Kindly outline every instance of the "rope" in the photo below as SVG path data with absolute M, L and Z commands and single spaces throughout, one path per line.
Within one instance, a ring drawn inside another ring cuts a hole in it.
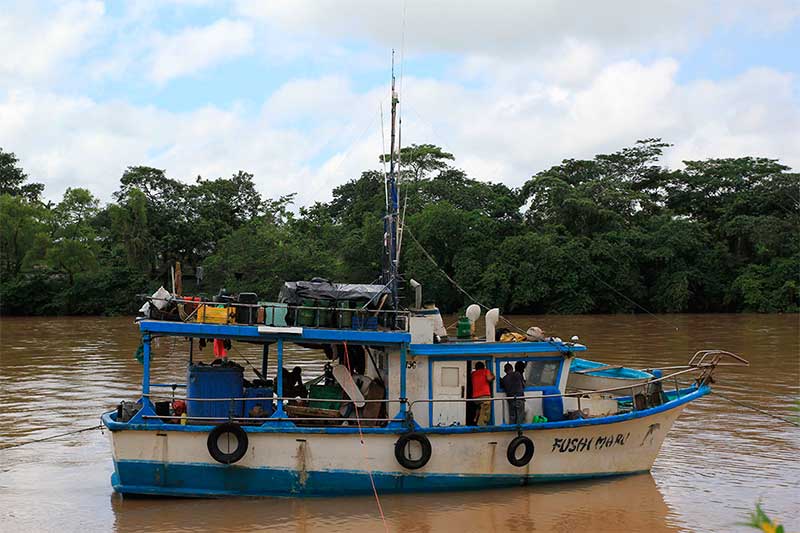
M 734 399 L 727 396 L 713 389 L 712 393 L 721 397 L 733 403 L 760 413 L 770 417 L 784 422 L 792 425 L 796 427 L 800 427 L 800 423 L 780 416 Z
M 436 261 L 421 244 L 410 230 L 404 228 L 404 233 L 406 230 L 413 241 L 428 259 L 451 284 L 473 302 L 486 310 L 491 308 L 479 301 L 464 289 L 450 276 L 440 267 Z M 504 321 L 508 325 L 517 330 L 523 334 L 527 334 L 527 331 L 513 323 L 502 315 L 500 315 L 500 319 Z
M 246 363 L 250 366 L 259 379 L 266 382 L 266 379 L 256 367 L 246 358 L 242 352 L 237 349 L 231 342 L 231 349 L 236 351 L 237 354 L 243 358 Z
M 36 443 L 42 442 L 58 438 L 72 435 L 88 431 L 102 428 L 102 424 L 89 427 L 64 433 L 42 438 L 20 443 L 3 446 L 0 450 L 5 450 L 26 445 Z
M 384 530 L 388 533 L 389 530 L 378 494 L 369 462 L 366 452 L 366 448 L 358 411 L 358 407 L 355 402 L 353 402 L 359 434 L 362 452 L 367 469 L 371 485 L 382 522 L 384 526 Z M 347 342 L 343 342 L 343 346 L 345 355 L 345 360 L 348 370 L 352 373 L 347 346 Z

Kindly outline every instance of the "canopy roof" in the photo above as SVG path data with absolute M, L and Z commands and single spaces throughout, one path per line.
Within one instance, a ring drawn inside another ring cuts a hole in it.
M 384 293 L 389 299 L 386 303 L 391 304 L 391 292 L 386 285 L 332 283 L 326 279 L 315 278 L 310 281 L 285 282 L 279 293 L 279 300 L 290 305 L 302 305 L 304 299 L 329 300 L 360 300 L 366 302 L 371 300 L 376 303 Z

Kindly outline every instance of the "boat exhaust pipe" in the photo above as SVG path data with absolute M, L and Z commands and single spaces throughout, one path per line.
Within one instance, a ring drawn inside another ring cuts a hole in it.
M 475 339 L 476 322 L 480 316 L 481 312 L 481 307 L 477 304 L 472 304 L 468 306 L 465 313 L 470 322 L 470 336 Z
M 414 279 L 410 279 L 409 284 L 414 289 L 415 295 L 415 309 L 422 309 L 422 285 Z
M 496 330 L 496 325 L 499 320 L 500 312 L 499 308 L 495 308 L 488 310 L 485 316 L 486 324 L 486 342 L 495 342 Z

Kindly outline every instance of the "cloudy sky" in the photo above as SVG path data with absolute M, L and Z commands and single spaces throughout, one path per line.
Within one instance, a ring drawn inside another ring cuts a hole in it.
M 180 179 L 227 176 L 241 169 L 254 173 L 261 192 L 272 197 L 298 190 L 298 204 L 329 199 L 331 188 L 376 165 L 381 148 L 381 104 L 387 114 L 391 48 L 397 49 L 398 77 L 402 71 L 403 143 L 436 143 L 457 155 L 456 164 L 477 178 L 519 185 L 534 173 L 569 157 L 587 157 L 626 146 L 641 138 L 660 137 L 674 144 L 664 163 L 677 167 L 683 159 L 753 155 L 778 158 L 798 170 L 800 157 L 800 0 L 585 1 L 533 0 L 375 2 L 350 0 L 236 1 L 173 0 L 83 1 L 0 0 L 0 148 L 15 152 L 33 179 L 46 183 L 46 197 L 58 200 L 66 187 L 88 187 L 106 201 L 117 187 L 122 171 L 129 165 L 153 165 Z

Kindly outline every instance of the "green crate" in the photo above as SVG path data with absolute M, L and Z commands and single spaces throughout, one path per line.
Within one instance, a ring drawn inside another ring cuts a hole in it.
M 317 384 L 309 386 L 309 407 L 325 409 L 339 409 L 343 395 L 343 390 L 338 384 L 328 385 Z M 325 401 L 314 401 L 316 400 L 327 400 Z

